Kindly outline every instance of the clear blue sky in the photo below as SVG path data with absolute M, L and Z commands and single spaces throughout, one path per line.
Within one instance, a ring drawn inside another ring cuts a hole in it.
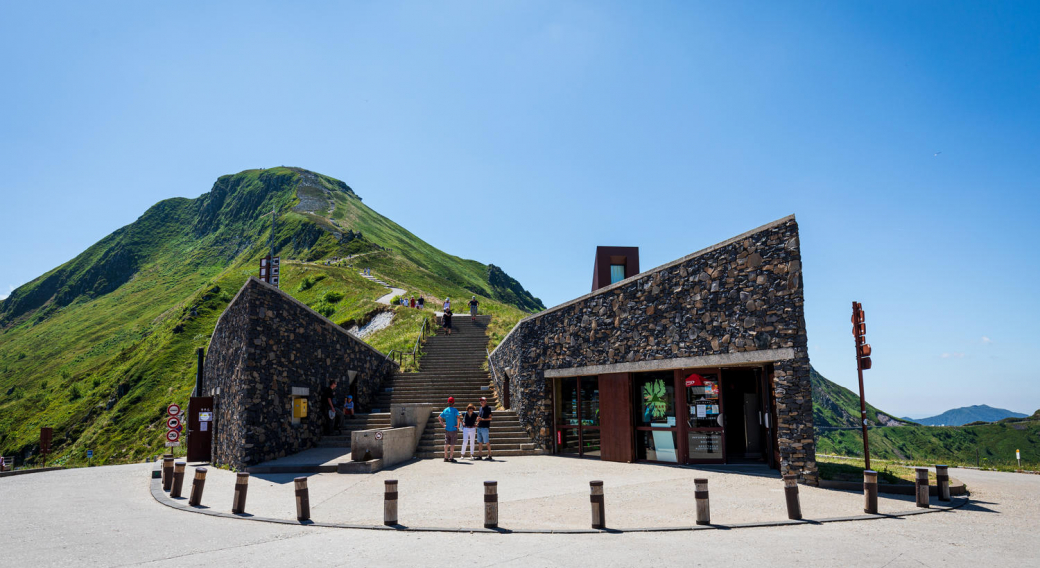
M 1040 4 L 1035 2 L 589 3 L 524 2 L 190 3 L 4 3 L 0 39 L 0 295 L 69 259 L 164 198 L 204 194 L 218 176 L 256 167 L 297 165 L 343 179 L 374 208 L 445 251 L 501 266 L 551 306 L 589 291 L 595 245 L 638 245 L 646 269 L 794 212 L 801 225 L 810 357 L 823 375 L 855 389 L 849 318 L 851 300 L 863 301 L 876 357 L 867 377 L 868 399 L 889 412 L 922 416 L 958 406 L 984 403 L 1030 413 L 1040 407 L 1037 352 L 1040 155 Z

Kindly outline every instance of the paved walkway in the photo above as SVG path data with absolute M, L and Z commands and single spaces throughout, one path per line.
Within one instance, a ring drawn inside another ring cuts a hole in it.
M 758 564 L 772 566 L 872 566 L 894 568 L 914 566 L 1040 566 L 1035 530 L 1040 522 L 1040 476 L 959 470 L 950 472 L 970 485 L 974 500 L 960 510 L 904 518 L 821 525 L 697 532 L 555 535 L 383 532 L 301 527 L 211 517 L 178 511 L 157 503 L 149 493 L 151 465 L 132 465 L 51 472 L 0 479 L 0 529 L 3 560 L 19 566 L 107 566 L 264 565 L 383 566 L 456 562 L 461 555 L 483 565 L 528 567 L 547 566 L 717 566 Z M 627 516 L 619 500 L 626 489 L 622 477 L 602 475 L 612 471 L 595 469 L 594 461 L 577 462 L 575 480 L 556 480 L 541 498 L 567 501 L 572 491 L 559 489 L 560 485 L 583 484 L 572 493 L 586 495 L 581 507 L 588 508 L 586 476 L 597 473 L 607 482 L 608 523 L 622 525 Z M 499 476 L 504 523 L 515 507 L 534 498 L 540 468 L 524 466 L 508 477 Z M 740 499 L 725 489 L 735 489 L 746 482 L 714 477 L 711 482 L 713 515 L 754 515 L 755 505 L 731 508 L 723 505 L 723 496 Z M 401 516 L 416 514 L 420 503 L 419 480 L 400 468 Z M 230 509 L 232 490 L 215 476 L 207 483 L 205 503 L 217 509 Z M 311 498 L 315 518 L 330 512 L 339 502 L 314 475 Z M 516 467 L 521 464 L 480 464 L 450 466 L 460 474 L 459 489 L 495 470 L 483 466 Z M 337 476 L 339 491 L 362 497 L 377 476 Z M 467 489 L 447 507 L 472 515 L 474 525 L 480 522 L 480 498 L 470 501 Z M 677 470 L 662 467 L 645 481 L 673 486 L 678 500 Z M 810 518 L 829 497 L 803 495 L 803 509 Z M 250 484 L 249 505 L 263 506 L 261 483 L 257 477 Z M 768 509 L 784 497 L 780 489 L 771 497 L 757 496 Z M 357 515 L 373 515 L 368 503 L 353 505 Z M 291 495 L 291 486 L 272 479 L 264 481 Z M 451 496 L 452 487 L 429 487 Z M 859 495 L 849 495 L 850 506 L 858 506 Z M 639 515 L 669 515 L 672 511 L 662 510 Z M 780 484 L 775 478 L 747 482 Z M 429 466 L 450 467 L 442 462 L 428 462 Z M 616 464 L 623 468 L 656 467 Z M 638 485 L 635 473 L 628 481 Z
M 693 526 L 696 520 L 693 481 L 697 476 L 709 479 L 711 522 L 722 525 L 787 520 L 782 480 L 764 467 L 749 475 L 644 464 L 626 464 L 548 456 L 501 457 L 492 462 L 464 460 L 452 465 L 439 460 L 421 460 L 370 475 L 313 474 L 308 481 L 314 522 L 378 525 L 382 523 L 384 479 L 396 479 L 399 483 L 399 521 L 404 525 L 423 527 L 482 528 L 484 480 L 498 480 L 500 527 L 514 529 L 589 529 L 589 480 L 604 480 L 609 527 L 629 528 Z M 296 514 L 292 474 L 257 474 L 249 483 L 250 513 L 263 517 L 294 519 Z M 860 494 L 801 486 L 800 495 L 804 518 L 829 518 L 862 515 L 863 499 Z M 211 468 L 205 491 L 230 499 L 235 485 L 235 473 Z M 916 510 L 912 496 L 880 496 L 879 511 L 890 513 Z

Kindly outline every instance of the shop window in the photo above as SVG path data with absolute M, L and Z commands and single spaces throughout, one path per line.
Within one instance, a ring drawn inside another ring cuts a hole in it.
M 666 372 L 642 373 L 635 375 L 634 385 L 636 389 L 636 410 L 637 420 L 641 426 L 676 427 L 675 402 L 675 392 L 674 375 L 670 370 Z

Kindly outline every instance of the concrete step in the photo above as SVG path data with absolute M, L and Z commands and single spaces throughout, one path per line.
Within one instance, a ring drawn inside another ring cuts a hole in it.
M 495 458 L 539 455 L 546 453 L 540 450 L 528 450 L 510 449 L 508 450 L 493 450 L 491 455 Z M 443 447 L 439 452 L 425 451 L 416 453 L 416 457 L 420 459 L 443 459 Z M 457 459 L 461 458 L 461 452 L 457 449 L 453 456 Z M 469 454 L 467 453 L 466 461 L 469 461 Z

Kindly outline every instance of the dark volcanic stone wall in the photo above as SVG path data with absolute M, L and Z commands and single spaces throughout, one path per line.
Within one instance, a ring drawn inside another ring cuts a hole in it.
M 367 409 L 384 380 L 396 370 L 396 365 L 386 361 L 384 355 L 285 293 L 251 277 L 222 314 L 211 339 L 205 365 L 205 393 L 216 393 L 216 421 L 213 448 L 213 463 L 240 468 L 314 447 L 322 434 L 319 398 L 320 389 L 335 378 L 340 382 L 338 395 L 341 399 L 347 392 L 347 370 L 357 370 L 357 405 L 360 410 Z M 292 387 L 308 387 L 309 418 L 307 423 L 291 424 Z
M 816 483 L 811 390 L 803 309 L 802 276 L 797 222 L 791 216 L 691 255 L 617 283 L 557 307 L 522 320 L 490 356 L 496 369 L 509 369 L 511 405 L 542 449 L 552 448 L 550 381 L 543 378 L 546 370 L 729 354 L 787 348 L 794 356 L 774 363 L 781 472 L 802 474 L 805 482 Z M 502 392 L 501 378 L 496 378 L 496 389 Z

